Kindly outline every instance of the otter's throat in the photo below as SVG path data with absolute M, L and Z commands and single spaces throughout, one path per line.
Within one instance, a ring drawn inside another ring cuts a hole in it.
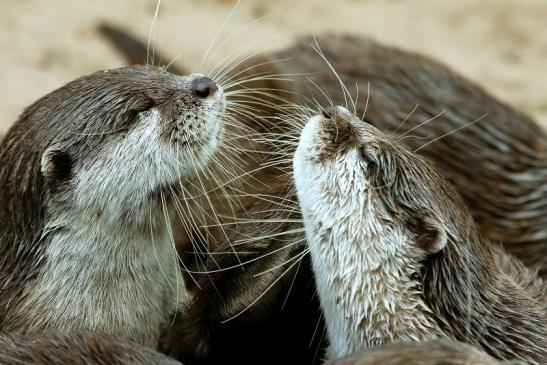
M 420 270 L 413 255 L 406 247 L 410 247 L 396 233 L 379 232 L 369 235 L 364 232 L 349 232 L 347 228 L 357 226 L 331 218 L 328 222 L 314 217 L 307 217 L 304 213 L 306 230 L 317 286 L 330 340 L 329 354 L 334 357 L 346 356 L 364 347 L 374 346 L 395 341 L 421 341 L 440 337 L 442 332 L 431 316 L 431 311 L 421 298 L 421 285 L 412 277 Z M 374 227 L 382 227 L 376 223 Z
M 156 347 L 161 324 L 168 313 L 176 310 L 177 289 L 182 289 L 182 280 L 178 278 L 176 263 L 167 228 L 163 227 L 147 234 L 140 231 L 134 232 L 124 226 L 115 231 L 110 227 L 98 227 L 87 229 L 68 228 L 53 235 L 45 253 L 45 263 L 36 281 L 27 289 L 25 301 L 18 316 L 25 322 L 20 332 L 31 333 L 46 329 L 67 332 L 83 329 L 108 333 L 138 342 L 150 347 Z

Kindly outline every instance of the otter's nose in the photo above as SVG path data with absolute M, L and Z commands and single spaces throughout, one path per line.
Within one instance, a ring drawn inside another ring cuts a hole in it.
M 218 89 L 217 84 L 213 80 L 208 77 L 201 76 L 193 80 L 191 87 L 194 94 L 200 98 L 207 98 L 214 95 Z
M 330 106 L 322 109 L 322 114 L 323 118 L 328 119 L 335 119 L 338 113 L 338 108 L 335 106 Z

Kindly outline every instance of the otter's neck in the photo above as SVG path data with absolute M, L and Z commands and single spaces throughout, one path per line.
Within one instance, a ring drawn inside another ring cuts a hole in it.
M 80 225 L 73 221 L 71 225 L 58 229 L 48 242 L 44 257 L 45 262 L 34 285 L 27 290 L 22 316 L 30 319 L 23 332 L 34 332 L 46 329 L 67 332 L 84 329 L 109 333 L 152 347 L 156 346 L 161 323 L 175 307 L 177 295 L 176 289 L 183 286 L 177 276 L 176 263 L 166 223 L 148 232 L 120 224 L 116 226 Z
M 314 217 L 307 217 L 304 213 L 306 230 L 317 286 L 330 340 L 330 356 L 337 357 L 348 355 L 365 346 L 373 346 L 394 341 L 414 341 L 438 338 L 442 333 L 430 314 L 430 310 L 421 298 L 421 288 L 417 280 L 413 279 L 420 270 L 416 255 L 411 252 L 405 238 L 388 232 L 365 233 L 358 225 L 352 224 L 349 217 L 332 218 L 327 221 Z M 368 226 L 383 227 L 378 222 Z M 369 237 L 384 237 L 373 239 Z

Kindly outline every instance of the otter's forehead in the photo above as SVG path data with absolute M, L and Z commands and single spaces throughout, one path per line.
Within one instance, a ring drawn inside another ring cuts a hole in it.
M 352 153 L 357 149 L 367 143 L 382 137 L 382 133 L 374 127 L 360 120 L 343 107 L 337 106 L 324 108 L 321 113 L 311 118 L 306 124 L 302 132 L 299 146 L 304 150 L 309 160 L 315 163 L 323 163 L 340 158 Z
M 320 188 L 325 193 L 346 185 L 362 197 L 365 191 L 370 187 L 379 188 L 375 193 L 391 197 L 397 195 L 411 195 L 416 198 L 416 192 L 436 194 L 439 190 L 438 186 L 441 179 L 432 166 L 420 156 L 412 152 L 396 140 L 385 134 L 373 126 L 359 119 L 343 107 L 329 107 L 310 119 L 303 129 L 294 159 L 295 182 L 303 188 Z

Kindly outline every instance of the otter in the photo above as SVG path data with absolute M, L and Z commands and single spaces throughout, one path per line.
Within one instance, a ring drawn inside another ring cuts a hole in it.
M 136 66 L 97 72 L 73 81 L 43 97 L 26 109 L 6 134 L 0 147 L 0 332 L 25 335 L 46 331 L 69 333 L 84 330 L 104 332 L 151 347 L 157 346 L 161 326 L 186 298 L 172 241 L 169 216 L 174 207 L 173 194 L 207 166 L 217 150 L 222 134 L 222 116 L 225 106 L 223 90 L 211 79 L 203 75 L 177 76 L 152 66 Z
M 356 106 L 356 115 L 369 121 L 382 131 L 406 137 L 401 142 L 431 160 L 452 181 L 470 209 L 482 233 L 493 242 L 501 242 L 507 250 L 533 269 L 538 269 L 542 277 L 547 277 L 547 192 L 545 182 L 547 178 L 547 134 L 533 119 L 489 94 L 484 88 L 438 62 L 420 54 L 378 43 L 370 38 L 340 34 L 327 34 L 316 38 L 305 37 L 292 46 L 271 56 L 277 58 L 292 57 L 292 61 L 277 65 L 280 73 L 287 72 L 293 74 L 312 73 L 308 76 L 322 91 L 305 80 L 293 83 L 293 92 L 312 100 L 316 99 L 323 104 L 346 105 L 352 108 L 347 91 L 345 97 L 340 82 L 325 61 L 311 45 L 316 45 L 355 99 L 358 92 L 360 102 Z M 328 102 L 322 92 L 332 99 Z
M 96 333 L 83 332 L 69 335 L 57 333 L 43 333 L 24 336 L 0 336 L 0 364 L 13 365 L 41 364 L 46 365 L 79 364 L 84 365 L 91 364 L 114 365 L 176 365 L 180 363 L 164 355 L 136 343 L 126 342 L 112 336 Z
M 396 343 L 365 349 L 344 358 L 334 360 L 326 364 L 331 365 L 371 365 L 375 364 L 392 365 L 398 365 L 402 364 L 411 365 L 459 365 L 463 364 L 472 365 L 501 365 L 502 363 L 482 352 L 467 344 L 453 341 L 443 340 L 437 340 L 433 341 L 429 341 L 410 343 Z M 511 364 L 515 365 L 523 363 L 519 361 L 514 362 L 502 362 L 507 365 Z
M 533 119 L 489 94 L 484 88 L 442 64 L 424 55 L 378 43 L 368 37 L 343 34 L 325 34 L 315 38 L 307 36 L 298 39 L 289 48 L 255 56 L 233 69 L 230 74 L 251 79 L 255 74 L 256 80 L 245 85 L 247 90 L 256 89 L 256 96 L 268 102 L 262 105 L 254 99 L 242 100 L 241 105 L 248 104 L 265 117 L 266 130 L 278 134 L 277 119 L 270 118 L 277 109 L 265 105 L 291 103 L 315 106 L 314 100 L 323 101 L 328 97 L 333 105 L 345 103 L 352 96 L 369 102 L 356 103 L 357 115 L 362 115 L 382 131 L 395 132 L 405 137 L 402 142 L 431 160 L 451 179 L 469 207 L 482 233 L 493 242 L 501 242 L 509 252 L 517 257 L 530 267 L 538 269 L 541 276 L 547 278 L 547 191 L 544 186 L 547 175 L 547 134 Z M 115 25 L 103 24 L 99 29 L 132 63 L 146 63 L 146 45 Z M 335 76 L 329 66 L 314 48 L 314 43 L 336 72 L 340 79 Z M 275 75 L 286 74 L 282 79 L 268 78 L 261 79 L 259 75 Z M 299 130 L 294 129 L 281 131 L 291 135 Z M 340 81 L 350 89 L 346 93 L 340 85 Z M 276 97 L 266 95 L 265 89 Z M 425 138 L 412 138 L 416 134 Z
M 294 180 L 301 209 L 317 287 L 330 341 L 329 352 L 333 358 L 349 355 L 362 348 L 398 341 L 420 341 L 448 338 L 470 343 L 499 359 L 510 360 L 517 359 L 541 365 L 547 361 L 547 311 L 544 301 L 545 289 L 541 280 L 521 263 L 481 235 L 463 201 L 449 182 L 424 158 L 418 155 L 391 136 L 364 122 L 342 107 L 328 107 L 308 121 L 302 131 L 294 158 Z
M 428 57 L 382 44 L 367 37 L 332 34 L 316 37 L 320 48 L 344 83 L 354 92 L 353 86 L 357 83 L 361 102 L 356 106 L 359 117 L 367 106 L 365 117 L 381 130 L 403 135 L 427 120 L 431 120 L 411 133 L 427 135 L 431 141 L 443 137 L 417 152 L 428 158 L 449 177 L 468 205 L 482 233 L 493 242 L 501 242 L 507 250 L 532 267 L 539 267 L 541 275 L 547 274 L 547 224 L 545 184 L 547 140 L 544 132 L 533 119 L 493 97 L 480 86 Z M 204 334 L 187 340 L 195 345 L 198 340 L 209 346 L 206 352 L 192 355 L 202 358 L 213 358 L 228 351 L 237 360 L 249 351 L 246 341 L 234 342 L 230 348 L 217 345 L 224 340 L 255 333 L 257 339 L 268 335 L 269 344 L 262 343 L 264 356 L 256 357 L 258 362 L 279 354 L 279 348 L 285 348 L 287 333 L 294 334 L 292 327 L 284 323 L 277 332 L 244 325 L 238 330 L 227 325 L 247 320 L 252 324 L 268 319 L 270 309 L 283 307 L 287 292 L 292 296 L 291 281 L 283 278 L 274 287 L 275 295 L 264 295 L 257 302 L 257 293 L 262 293 L 274 282 L 248 279 L 268 268 L 279 277 L 292 262 L 282 267 L 276 266 L 295 257 L 306 248 L 298 243 L 276 253 L 272 238 L 302 227 L 297 201 L 289 175 L 291 168 L 284 160 L 295 150 L 292 141 L 300 133 L 300 125 L 279 125 L 282 120 L 263 118 L 263 123 L 269 128 L 260 132 L 274 131 L 269 138 L 277 142 L 263 145 L 259 160 L 266 166 L 280 165 L 278 174 L 270 168 L 258 170 L 254 163 L 248 167 L 249 175 L 261 181 L 277 181 L 279 186 L 259 185 L 249 192 L 245 186 L 239 194 L 245 194 L 245 208 L 235 212 L 234 220 L 256 219 L 256 212 L 261 212 L 260 223 L 239 234 L 235 230 L 230 233 L 230 241 L 242 241 L 237 250 L 252 253 L 250 258 L 226 254 L 230 247 L 224 235 L 217 242 L 205 241 L 212 251 L 199 270 L 206 272 L 219 269 L 215 261 L 223 254 L 220 266 L 234 269 L 211 273 L 215 283 L 226 283 L 230 285 L 211 285 L 208 276 L 196 277 L 201 287 L 199 299 L 191 300 L 185 316 L 188 331 Z M 253 81 L 252 85 L 257 91 L 256 96 L 262 98 L 264 90 L 289 90 L 282 96 L 286 101 L 308 105 L 312 99 L 323 100 L 322 92 L 303 78 L 293 75 L 304 73 L 338 104 L 345 101 L 340 84 L 327 65 L 310 46 L 316 40 L 305 36 L 286 49 L 256 56 L 234 69 L 233 74 L 243 71 L 246 78 L 263 74 L 288 74 L 289 83 L 274 79 Z M 315 313 L 316 298 L 312 295 L 302 299 L 309 307 L 300 311 L 301 315 Z M 314 276 L 306 261 L 298 269 L 297 280 Z M 266 262 L 254 271 L 249 264 L 239 268 L 238 264 L 252 258 Z M 426 140 L 405 138 L 401 142 L 417 150 Z M 305 323 L 321 337 L 322 319 Z M 140 59 L 132 53 L 130 63 L 146 63 L 146 55 L 144 51 Z M 301 235 L 286 234 L 286 245 L 302 239 Z M 252 103 L 267 117 L 273 109 L 266 110 L 263 105 Z M 124 37 L 117 37 L 114 41 L 117 48 L 123 49 Z M 236 313 L 241 313 L 237 321 L 220 323 Z M 206 315 L 211 312 L 223 314 L 215 321 Z M 485 117 L 476 124 L 467 125 L 486 113 Z M 316 347 L 312 346 L 304 351 L 315 353 Z M 310 363 L 317 363 L 317 357 L 310 356 Z M 274 62 L 288 57 L 292 59 L 287 62 Z M 273 103 L 280 103 L 279 99 L 268 99 Z M 286 356 L 288 362 L 298 356 Z M 258 306 L 267 310 L 252 311 Z M 369 84 L 370 96 L 365 104 Z M 292 278 L 294 273 L 290 270 L 286 275 Z M 451 130 L 457 132 L 442 137 Z M 237 291 L 226 289 L 236 287 Z

